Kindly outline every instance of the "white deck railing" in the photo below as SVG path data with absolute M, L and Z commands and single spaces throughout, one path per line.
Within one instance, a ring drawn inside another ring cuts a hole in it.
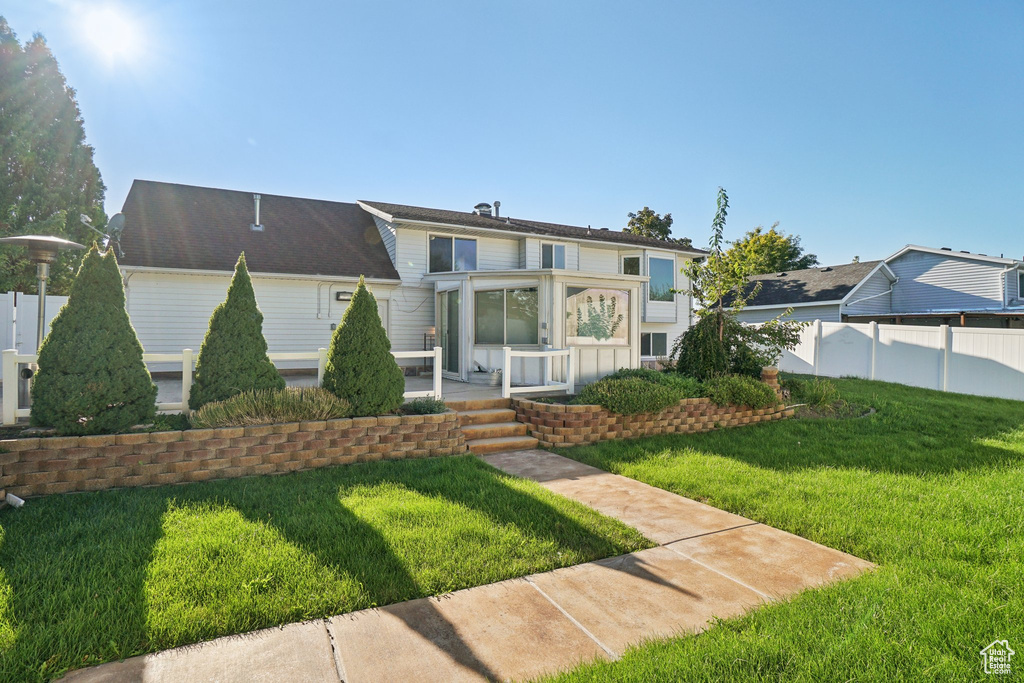
M 4 425 L 14 425 L 18 418 L 30 417 L 30 408 L 18 408 L 18 368 L 19 364 L 36 363 L 37 354 L 22 354 L 13 348 L 2 352 L 2 421 Z M 192 349 L 185 349 L 180 353 L 143 353 L 143 361 L 147 363 L 181 363 L 181 384 L 182 401 L 157 403 L 157 410 L 164 412 L 186 412 L 193 378 L 195 354 Z M 405 391 L 404 398 L 436 397 L 439 401 L 442 397 L 442 387 L 440 367 L 442 347 L 435 347 L 429 351 L 391 352 L 396 359 L 409 358 L 434 358 L 433 389 L 425 391 Z M 316 352 L 290 352 L 268 353 L 269 359 L 275 363 L 285 361 L 317 361 L 317 386 L 322 383 L 327 357 L 327 348 L 321 348 Z
M 514 393 L 528 393 L 542 391 L 554 391 L 563 390 L 568 394 L 575 394 L 575 383 L 573 361 L 575 354 L 575 348 L 571 347 L 564 349 L 551 349 L 540 351 L 528 351 L 514 350 L 506 345 L 503 349 L 502 391 L 502 398 L 508 398 Z M 543 358 L 542 384 L 538 385 L 511 386 L 512 357 L 533 358 Z M 552 382 L 552 359 L 557 357 L 565 357 L 563 382 Z

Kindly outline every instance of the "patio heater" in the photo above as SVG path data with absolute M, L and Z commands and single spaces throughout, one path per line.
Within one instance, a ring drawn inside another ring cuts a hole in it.
M 28 247 L 30 260 L 36 264 L 38 285 L 38 312 L 36 342 L 37 354 L 43 340 L 46 323 L 45 313 L 46 289 L 50 265 L 56 261 L 59 251 L 63 249 L 86 249 L 83 245 L 59 237 L 39 235 L 24 235 L 0 238 L 0 243 Z M 19 364 L 19 407 L 28 407 L 30 398 L 29 381 L 35 370 L 28 364 Z

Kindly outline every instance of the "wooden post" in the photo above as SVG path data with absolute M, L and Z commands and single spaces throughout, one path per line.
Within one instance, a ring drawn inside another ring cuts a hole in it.
M 433 349 L 433 382 L 434 398 L 437 400 L 442 400 L 442 376 L 441 372 L 442 352 L 442 347 L 436 345 Z
M 17 357 L 18 352 L 15 348 L 2 351 L 2 401 L 3 405 L 2 416 L 4 425 L 14 425 L 17 419 L 16 414 L 18 406 L 18 386 L 19 382 Z
M 182 353 L 182 413 L 188 415 L 190 411 L 189 406 L 190 393 L 193 377 L 193 350 L 185 348 Z
M 574 360 L 576 348 L 571 346 L 568 349 L 565 366 L 566 377 L 565 381 L 567 385 L 566 391 L 569 396 L 575 394 L 575 362 Z
M 327 348 L 318 348 L 318 363 L 317 386 L 322 386 L 327 360 Z M 435 372 L 437 372 L 437 368 L 435 368 Z
M 877 356 L 877 348 L 879 340 L 878 322 L 872 320 L 869 324 L 871 335 L 870 368 L 870 373 L 869 377 L 872 381 L 876 378 Z
M 943 360 L 939 385 L 942 391 L 948 391 L 949 379 L 949 372 L 952 349 L 952 331 L 949 325 L 940 325 L 940 332 L 942 339 Z
M 813 363 L 813 373 L 815 376 L 819 376 L 820 354 L 820 349 L 822 341 L 822 322 L 819 318 L 814 321 L 814 340 Z
M 504 346 L 503 351 L 502 382 L 502 398 L 509 398 L 511 395 L 511 369 L 512 349 L 508 346 Z

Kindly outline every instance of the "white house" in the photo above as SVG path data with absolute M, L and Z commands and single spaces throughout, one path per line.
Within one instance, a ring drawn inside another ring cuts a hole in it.
M 175 352 L 185 348 L 198 349 L 214 307 L 223 300 L 237 255 L 244 250 L 264 320 L 264 331 L 271 352 L 308 352 L 327 345 L 361 274 L 374 292 L 394 350 L 411 351 L 442 346 L 444 377 L 468 382 L 502 366 L 502 346 L 528 350 L 576 347 L 576 381 L 586 383 L 621 367 L 638 367 L 642 360 L 666 356 L 673 340 L 690 325 L 690 297 L 673 291 L 687 288 L 679 271 L 684 261 L 703 256 L 703 251 L 607 229 L 592 229 L 499 216 L 498 205 L 479 204 L 471 213 L 366 201 L 353 204 L 136 180 L 124 204 L 125 228 L 120 241 L 128 310 L 144 348 L 150 352 Z M 538 359 L 517 358 L 511 370 L 512 382 L 536 383 L 542 370 Z
M 746 323 L 764 322 L 792 308 L 792 319 L 853 322 L 875 321 L 884 323 L 978 327 L 1024 328 L 1024 261 L 948 249 L 908 245 L 884 260 L 761 275 L 750 278 L 762 285 L 759 293 L 738 316 Z

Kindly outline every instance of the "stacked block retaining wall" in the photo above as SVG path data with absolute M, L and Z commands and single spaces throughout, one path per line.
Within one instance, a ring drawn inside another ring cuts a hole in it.
M 718 406 L 706 398 L 689 398 L 656 414 L 622 415 L 610 412 L 598 405 L 565 405 L 544 403 L 526 399 L 513 399 L 513 405 L 518 421 L 527 424 L 530 432 L 543 448 L 562 448 L 612 439 L 623 439 L 664 434 L 702 432 L 722 427 L 730 427 L 782 419 L 794 415 L 794 409 L 785 407 L 782 403 L 768 408 L 754 409 L 744 406 Z M 761 378 L 780 395 L 780 389 L 776 369 L 765 368 Z
M 0 488 L 21 497 L 125 487 L 171 484 L 279 473 L 360 462 L 462 454 L 467 451 L 456 412 L 446 414 L 368 417 L 241 427 L 129 434 L 11 439 L 0 442 Z

